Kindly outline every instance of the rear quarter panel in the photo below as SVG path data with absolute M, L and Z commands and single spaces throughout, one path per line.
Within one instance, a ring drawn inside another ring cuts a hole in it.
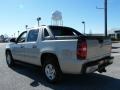
M 62 72 L 69 73 L 76 73 L 76 72 L 80 73 L 80 69 L 82 65 L 82 62 L 79 61 L 79 63 L 76 56 L 77 43 L 77 39 L 73 39 L 71 40 L 45 40 L 40 43 L 42 43 L 39 47 L 41 48 L 40 53 L 43 54 L 41 53 L 46 53 L 46 52 L 55 54 L 58 58 L 59 63 L 60 65 L 60 69 L 61 67 Z

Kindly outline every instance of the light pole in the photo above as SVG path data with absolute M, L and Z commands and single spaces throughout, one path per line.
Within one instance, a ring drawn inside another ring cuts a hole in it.
M 28 25 L 25 25 L 25 29 L 27 30 L 28 29 Z
M 15 37 L 15 32 L 14 34 L 14 39 Z
M 39 22 L 41 19 L 41 17 L 39 17 L 37 18 L 38 26 L 39 28 Z
M 82 21 L 82 23 L 84 26 L 84 36 L 85 34 L 85 21 Z
M 19 35 L 19 29 L 18 31 L 18 37 Z

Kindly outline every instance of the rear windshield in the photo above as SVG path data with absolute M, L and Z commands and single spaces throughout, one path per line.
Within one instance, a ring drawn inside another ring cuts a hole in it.
M 82 34 L 75 30 L 71 28 L 66 27 L 54 26 L 49 26 L 49 27 L 51 31 L 54 36 L 78 36 L 82 35 Z

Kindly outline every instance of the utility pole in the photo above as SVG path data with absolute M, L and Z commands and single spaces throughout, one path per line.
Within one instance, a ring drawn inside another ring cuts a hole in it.
M 106 38 L 107 36 L 107 0 L 104 0 L 104 8 L 100 8 L 96 7 L 98 9 L 104 9 L 104 30 Z
M 104 14 L 105 18 L 105 35 L 107 38 L 107 0 L 104 0 L 104 5 L 105 3 L 104 8 L 104 12 L 105 16 Z

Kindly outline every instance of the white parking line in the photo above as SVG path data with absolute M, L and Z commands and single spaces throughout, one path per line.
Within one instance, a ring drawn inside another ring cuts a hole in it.
M 116 54 L 112 54 L 112 56 L 120 56 L 120 53 Z

